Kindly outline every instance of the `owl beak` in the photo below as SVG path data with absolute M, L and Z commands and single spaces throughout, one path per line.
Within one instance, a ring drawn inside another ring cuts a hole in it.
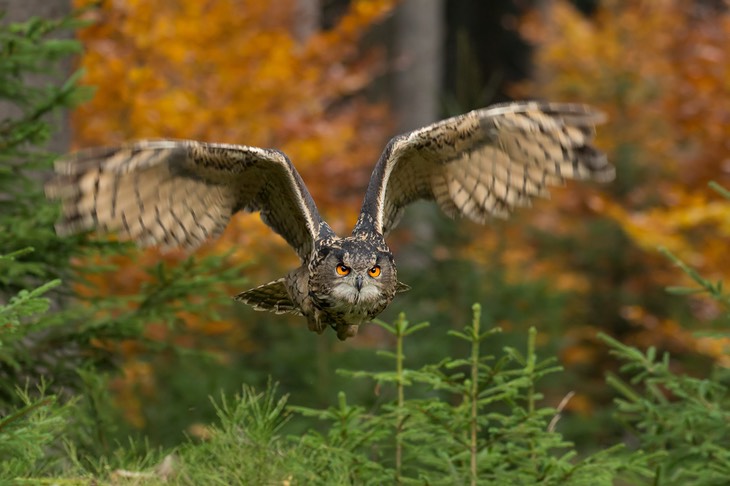
M 363 283 L 363 279 L 362 275 L 357 275 L 355 279 L 355 286 L 358 291 L 360 291 L 362 288 Z

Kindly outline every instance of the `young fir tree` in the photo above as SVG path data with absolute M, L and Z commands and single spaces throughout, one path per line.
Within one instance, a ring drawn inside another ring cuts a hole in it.
M 158 348 L 162 345 L 144 337 L 145 326 L 151 322 L 177 325 L 181 312 L 202 313 L 211 318 L 228 298 L 221 285 L 243 286 L 241 268 L 229 265 L 225 257 L 191 258 L 170 270 L 161 264 L 149 270 L 150 280 L 138 295 L 81 297 L 73 292 L 91 274 L 107 271 L 112 265 L 109 257 L 123 253 L 134 254 L 133 246 L 98 240 L 85 235 L 60 238 L 52 227 L 58 216 L 58 206 L 45 200 L 42 183 L 57 155 L 42 149 L 59 120 L 58 110 L 74 106 L 91 94 L 76 85 L 79 72 L 59 85 L 39 85 L 27 82 L 33 75 L 59 73 L 61 62 L 81 50 L 78 41 L 57 38 L 56 34 L 78 26 L 76 19 L 47 20 L 34 18 L 22 23 L 0 23 L 0 102 L 4 108 L 0 126 L 0 458 L 0 477 L 27 477 L 53 467 L 55 456 L 47 446 L 58 439 L 63 430 L 77 441 L 74 447 L 95 455 L 108 454 L 113 447 L 117 416 L 107 392 L 107 374 L 113 373 L 115 360 L 105 344 L 129 338 Z M 77 409 L 70 421 L 60 419 L 67 408 L 65 404 L 78 395 Z
M 45 396 L 45 373 L 49 382 L 54 381 L 49 365 L 60 363 L 59 355 L 41 351 L 42 347 L 48 345 L 53 323 L 43 316 L 51 302 L 44 295 L 61 283 L 57 278 L 61 269 L 68 268 L 72 245 L 54 237 L 51 223 L 55 212 L 44 200 L 37 171 L 49 165 L 50 155 L 38 149 L 49 137 L 48 115 L 62 108 L 73 106 L 83 95 L 70 80 L 62 86 L 35 86 L 26 82 L 29 76 L 54 70 L 60 60 L 79 50 L 75 42 L 48 38 L 53 32 L 72 27 L 70 20 L 52 22 L 33 19 L 21 24 L 0 23 L 0 99 L 6 115 L 0 122 L 0 455 L 0 478 L 13 478 L 37 474 L 42 467 L 50 464 L 46 448 L 64 428 L 64 409 L 55 406 L 55 396 Z

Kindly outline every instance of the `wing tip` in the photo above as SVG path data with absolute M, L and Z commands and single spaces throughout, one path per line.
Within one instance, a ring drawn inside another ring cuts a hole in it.
M 602 169 L 593 173 L 593 180 L 594 180 L 600 183 L 609 183 L 615 180 L 616 176 L 616 168 L 612 165 L 608 164 Z
M 66 237 L 83 232 L 89 231 L 92 228 L 81 219 L 79 219 L 74 221 L 64 218 L 63 219 L 55 223 L 54 227 L 56 234 L 60 237 Z
M 65 176 L 58 176 L 46 182 L 43 187 L 44 193 L 47 199 L 58 201 L 64 201 L 72 199 L 80 194 L 80 189 L 76 183 Z
M 542 104 L 541 111 L 551 116 L 562 118 L 568 123 L 582 126 L 591 125 L 598 125 L 608 122 L 608 115 L 603 111 L 589 104 L 565 102 L 551 102 Z
M 561 118 L 570 123 L 584 126 L 602 124 L 608 121 L 608 115 L 602 110 L 588 104 L 576 102 L 557 102 L 534 100 L 524 100 L 520 101 L 509 101 L 495 104 L 475 110 L 471 113 L 477 113 L 480 119 L 486 118 L 490 118 L 496 115 L 503 115 L 511 113 L 517 113 L 537 110 L 551 117 Z
M 590 179 L 602 183 L 607 183 L 613 181 L 616 176 L 616 168 L 608 160 L 607 154 L 590 145 L 586 145 L 577 150 L 578 164 L 587 170 L 586 179 Z
M 52 179 L 44 184 L 43 188 L 44 190 L 45 197 L 50 200 L 58 200 L 62 198 L 62 187 L 60 183 L 56 179 Z

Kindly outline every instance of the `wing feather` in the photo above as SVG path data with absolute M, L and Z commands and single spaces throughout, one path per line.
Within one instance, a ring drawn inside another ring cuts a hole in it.
M 286 156 L 278 151 L 245 146 L 169 140 L 139 142 L 123 146 L 86 150 L 61 158 L 55 165 L 57 175 L 45 187 L 47 196 L 62 201 L 62 216 L 56 227 L 60 235 L 94 228 L 105 231 L 115 231 L 143 245 L 177 246 L 191 249 L 220 234 L 236 211 L 259 211 L 263 221 L 284 238 L 297 252 L 302 259 L 308 257 L 320 227 L 321 217 L 302 179 Z
M 610 181 L 615 177 L 614 167 L 607 162 L 605 155 L 594 147 L 595 125 L 603 121 L 602 114 L 584 105 L 534 102 L 520 102 L 496 105 L 444 120 L 412 132 L 393 138 L 387 146 L 374 170 L 355 231 L 375 231 L 385 235 L 396 225 L 406 205 L 419 199 L 434 200 L 447 215 L 465 217 L 483 223 L 493 217 L 507 217 L 517 207 L 530 206 L 534 197 L 549 197 L 549 187 L 564 185 L 567 179 Z

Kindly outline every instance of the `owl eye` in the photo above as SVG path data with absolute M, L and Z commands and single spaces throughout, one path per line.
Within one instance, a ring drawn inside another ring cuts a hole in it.
M 341 276 L 345 276 L 349 274 L 351 271 L 351 269 L 343 264 L 339 264 L 338 266 L 337 264 L 336 270 L 337 274 Z
M 368 275 L 373 278 L 376 278 L 380 276 L 381 272 L 381 267 L 377 265 L 376 265 L 369 270 L 368 271 Z

